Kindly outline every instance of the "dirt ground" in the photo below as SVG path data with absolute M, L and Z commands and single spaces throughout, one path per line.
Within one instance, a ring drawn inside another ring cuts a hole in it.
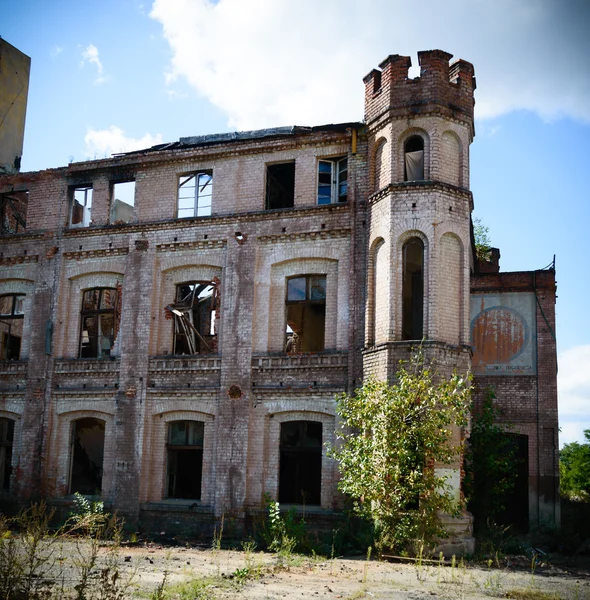
M 282 560 L 274 554 L 225 550 L 203 550 L 195 548 L 166 548 L 155 544 L 139 547 L 121 547 L 123 577 L 133 576 L 133 583 L 129 590 L 129 598 L 153 598 L 155 591 L 166 575 L 166 598 L 189 598 L 276 600 L 285 598 L 301 600 L 332 599 L 393 599 L 416 600 L 456 599 L 475 600 L 493 597 L 539 600 L 590 600 L 590 571 L 556 566 L 542 562 L 532 568 L 530 559 L 524 557 L 512 558 L 494 569 L 461 564 L 444 566 L 436 563 L 419 565 L 390 562 L 367 561 L 364 557 L 331 559 L 302 557 L 294 555 Z M 201 582 L 198 594 L 179 596 L 178 584 L 196 579 Z

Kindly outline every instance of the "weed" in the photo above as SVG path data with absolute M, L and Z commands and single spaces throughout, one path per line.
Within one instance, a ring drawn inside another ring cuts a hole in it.
M 550 592 L 544 592 L 539 590 L 521 589 L 514 589 L 506 592 L 504 596 L 505 598 L 509 598 L 515 600 L 563 600 L 563 596 Z

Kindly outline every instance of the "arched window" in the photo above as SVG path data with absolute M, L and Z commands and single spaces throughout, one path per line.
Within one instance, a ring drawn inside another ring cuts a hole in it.
M 184 420 L 182 421 L 175 421 L 168 424 L 167 454 L 167 497 L 171 498 L 192 499 L 201 499 L 204 428 L 204 423 L 199 421 Z
M 79 358 L 109 358 L 118 331 L 119 299 L 118 288 L 95 288 L 84 291 L 82 304 L 79 354 Z
M 418 135 L 413 135 L 407 139 L 404 145 L 404 181 L 420 181 L 424 180 L 424 141 L 422 137 Z
M 287 287 L 286 310 L 287 314 L 286 339 L 286 352 L 293 354 L 304 352 L 324 351 L 326 300 L 326 275 L 302 275 L 287 279 Z
M 6 418 L 0 418 L 0 489 L 8 492 L 10 484 L 10 480 L 12 469 L 12 455 L 14 435 L 14 428 L 15 424 L 14 420 Z
M 72 422 L 71 450 L 70 494 L 77 492 L 87 495 L 100 494 L 102 489 L 105 430 L 105 422 L 95 418 L 82 418 Z
M 25 295 L 21 294 L 8 295 L 0 296 L 0 360 L 18 360 L 20 356 L 23 325 Z
M 174 355 L 188 355 L 217 352 L 218 304 L 218 287 L 216 281 L 194 281 L 182 283 L 176 286 L 176 302 L 167 307 L 174 319 Z
M 322 423 L 313 421 L 288 421 L 281 424 L 280 445 L 279 502 L 312 505 L 321 505 L 321 470 L 322 448 Z
M 402 320 L 402 340 L 420 340 L 423 336 L 423 309 L 424 293 L 423 289 L 424 267 L 424 245 L 421 239 L 414 237 L 407 241 L 403 247 L 403 279 Z

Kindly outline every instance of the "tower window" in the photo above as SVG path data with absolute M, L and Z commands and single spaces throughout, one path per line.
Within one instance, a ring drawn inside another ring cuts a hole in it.
M 402 340 L 420 340 L 423 336 L 423 304 L 424 298 L 423 287 L 424 243 L 418 238 L 412 238 L 403 246 L 403 272 L 402 325 Z
M 0 296 L 0 360 L 16 360 L 20 359 L 21 344 L 23 328 L 24 304 L 25 295 L 15 295 Z
M 348 176 L 347 167 L 347 157 L 339 157 L 332 159 L 324 159 L 319 161 L 318 166 L 318 204 L 321 205 L 335 203 L 343 203 L 347 201 L 347 180 Z
M 171 498 L 192 499 L 201 499 L 201 489 L 203 453 L 204 422 L 188 420 L 171 422 L 168 426 L 167 455 L 167 497 Z
M 281 424 L 280 447 L 279 502 L 312 505 L 321 505 L 321 470 L 322 448 L 322 423 L 310 421 L 290 421 Z
M 286 300 L 287 316 L 286 341 L 286 352 L 293 354 L 304 352 L 312 352 L 324 350 L 326 289 L 326 275 L 306 275 L 287 278 L 287 296 Z
M 424 180 L 424 141 L 422 137 L 417 135 L 409 137 L 404 144 L 404 181 L 420 181 Z
M 295 176 L 295 161 L 290 162 L 268 165 L 267 170 L 266 193 L 266 209 L 274 209 L 291 208 L 294 206 Z

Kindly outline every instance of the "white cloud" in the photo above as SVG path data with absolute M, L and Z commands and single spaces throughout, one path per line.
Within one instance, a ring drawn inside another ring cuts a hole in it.
M 362 119 L 362 77 L 392 52 L 411 56 L 415 64 L 417 50 L 441 48 L 475 64 L 478 83 L 476 111 L 479 118 L 493 117 L 515 109 L 530 109 L 549 119 L 565 115 L 590 122 L 590 70 L 587 65 L 590 43 L 587 33 L 589 8 L 585 0 L 562 2 L 558 0 L 497 0 L 493 2 L 466 0 L 425 0 L 418 11 L 411 3 L 387 0 L 323 0 L 299 0 L 179 0 L 154 0 L 150 17 L 160 22 L 173 54 L 168 79 L 185 78 L 197 91 L 227 114 L 230 126 L 242 129 L 255 127 L 357 120 Z
M 558 375 L 559 410 L 560 426 L 562 430 L 560 436 L 560 445 L 574 441 L 584 442 L 583 429 L 590 429 L 590 345 L 583 345 L 574 347 L 559 354 L 558 359 L 559 370 Z
M 103 75 L 104 69 L 99 57 L 99 53 L 97 47 L 90 43 L 82 52 L 82 59 L 83 57 L 82 66 L 87 62 L 96 66 L 98 75 L 94 82 L 94 83 L 98 85 L 103 83 L 106 81 L 106 77 Z
M 63 47 L 59 46 L 60 45 L 55 45 L 52 49 L 50 53 L 51 57 L 54 59 L 58 57 L 63 51 Z
M 115 126 L 111 126 L 107 129 L 97 130 L 90 128 L 87 132 L 85 138 L 86 152 L 86 156 L 94 158 L 100 158 L 114 154 L 147 148 L 157 144 L 163 143 L 161 134 L 153 135 L 147 133 L 142 137 L 137 139 L 126 136 L 123 130 Z

